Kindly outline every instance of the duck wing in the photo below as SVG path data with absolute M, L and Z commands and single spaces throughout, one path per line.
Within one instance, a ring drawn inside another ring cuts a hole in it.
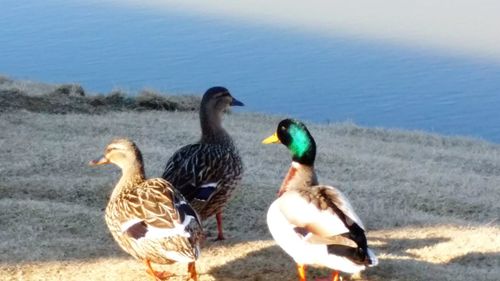
M 208 201 L 212 195 L 216 193 L 219 183 L 223 178 L 232 174 L 239 174 L 241 170 L 239 157 L 235 151 L 222 145 L 197 143 L 185 146 L 180 149 L 171 156 L 167 163 L 164 171 L 162 177 L 173 184 L 185 197 L 190 202 L 194 199 Z
M 160 178 L 147 180 L 139 185 L 134 189 L 124 194 L 120 199 L 117 204 L 121 205 L 117 209 L 121 210 L 121 214 L 119 218 L 122 233 L 126 234 L 137 241 L 142 238 L 151 239 L 161 239 L 176 236 L 191 237 L 189 225 L 193 222 L 201 229 L 201 223 L 196 213 L 185 200 L 166 180 Z
M 295 225 L 296 232 L 313 243 L 326 244 L 334 244 L 339 235 L 354 243 L 361 248 L 366 248 L 367 245 L 364 226 L 360 219 L 345 196 L 340 191 L 333 187 L 324 185 L 319 185 L 308 187 L 287 191 L 278 199 L 281 212 L 291 224 Z

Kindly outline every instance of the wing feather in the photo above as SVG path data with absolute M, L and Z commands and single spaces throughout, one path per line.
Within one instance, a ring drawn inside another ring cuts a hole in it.
M 295 233 L 310 244 L 317 244 L 326 245 L 328 253 L 346 257 L 352 261 L 359 264 L 376 264 L 376 258 L 372 252 L 368 249 L 364 226 L 347 199 L 342 193 L 333 187 L 322 185 L 301 188 L 287 191 L 277 201 L 281 212 L 289 223 L 293 225 Z
M 347 199 L 342 193 L 333 187 L 329 186 L 320 185 L 285 192 L 279 199 L 280 205 L 280 209 L 290 223 L 299 227 L 305 228 L 310 232 L 320 237 L 326 238 L 346 233 L 350 233 L 352 229 L 357 227 L 364 231 L 364 226 Z
M 197 143 L 185 146 L 180 149 L 168 160 L 162 177 L 173 184 L 186 198 L 189 202 L 196 198 L 199 192 L 202 192 L 203 186 L 219 182 L 223 178 L 227 176 L 231 176 L 231 173 L 237 174 L 241 174 L 240 159 L 231 158 L 233 154 L 236 154 L 232 147 L 227 147 L 222 145 L 206 144 Z M 228 166 L 232 166 L 236 170 L 232 171 L 226 170 Z M 207 198 L 206 194 L 207 190 L 203 190 L 203 199 Z M 217 192 L 217 187 L 213 189 L 213 193 Z M 228 165 L 232 163 L 236 165 Z
M 163 229 L 172 229 L 183 223 L 181 219 L 181 215 L 175 206 L 175 191 L 170 183 L 162 179 L 150 179 L 142 183 L 133 190 L 125 194 L 119 201 L 123 210 L 128 210 L 120 217 L 120 225 L 128 225 L 132 221 L 136 221 L 148 228 Z M 134 226 L 134 223 L 129 226 Z

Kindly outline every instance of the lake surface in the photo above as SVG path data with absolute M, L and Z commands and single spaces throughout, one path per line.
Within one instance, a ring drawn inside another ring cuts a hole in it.
M 88 91 L 105 92 L 118 88 L 134 92 L 144 88 L 152 88 L 172 93 L 202 93 L 212 85 L 224 85 L 247 106 L 242 110 L 287 115 L 307 121 L 322 122 L 354 121 L 358 125 L 422 130 L 449 135 L 463 135 L 476 137 L 500 143 L 500 62 L 494 60 L 480 59 L 393 45 L 367 39 L 309 33 L 289 27 L 245 22 L 213 16 L 202 17 L 176 11 L 120 6 L 89 1 L 35 0 L 22 1 L 1 0 L 0 35 L 0 72 L 13 78 L 52 82 L 78 82 Z

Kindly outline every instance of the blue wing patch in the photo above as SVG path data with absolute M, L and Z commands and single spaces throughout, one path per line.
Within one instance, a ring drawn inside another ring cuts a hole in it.
M 199 200 L 206 201 L 209 199 L 216 189 L 216 186 L 204 186 L 200 188 L 199 188 L 196 193 L 194 197 L 194 198 Z

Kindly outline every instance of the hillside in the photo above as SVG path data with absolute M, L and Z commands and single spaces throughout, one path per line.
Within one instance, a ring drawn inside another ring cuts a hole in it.
M 355 279 L 370 280 L 500 280 L 500 229 L 498 217 L 500 213 L 500 147 L 486 142 L 404 131 L 362 128 L 352 124 L 342 123 L 325 125 L 307 124 L 318 145 L 317 167 L 320 182 L 336 186 L 347 195 L 368 229 L 369 242 L 381 260 L 378 267 L 368 269 Z M 197 140 L 199 136 L 199 120 L 195 111 L 141 111 L 131 110 L 109 111 L 93 114 L 82 113 L 52 114 L 45 112 L 34 112 L 17 108 L 0 113 L 0 225 L 0 280 L 149 280 L 142 264 L 123 253 L 113 241 L 104 223 L 103 211 L 110 193 L 119 176 L 118 169 L 114 167 L 89 168 L 88 161 L 100 155 L 108 142 L 116 136 L 132 138 L 143 152 L 147 176 L 159 177 L 168 158 L 180 146 Z M 273 241 L 267 229 L 265 215 L 288 168 L 290 157 L 285 147 L 278 145 L 261 145 L 259 141 L 273 133 L 280 118 L 253 114 L 232 113 L 225 117 L 224 125 L 235 138 L 246 166 L 243 183 L 225 212 L 225 227 L 228 239 L 222 242 L 207 241 L 202 250 L 202 257 L 198 263 L 200 280 L 297 280 L 294 263 Z M 179 275 L 171 280 L 185 280 L 185 265 L 169 267 Z M 329 271 L 310 269 L 309 278 L 326 275 Z M 207 232 L 215 236 L 214 219 L 206 223 Z

